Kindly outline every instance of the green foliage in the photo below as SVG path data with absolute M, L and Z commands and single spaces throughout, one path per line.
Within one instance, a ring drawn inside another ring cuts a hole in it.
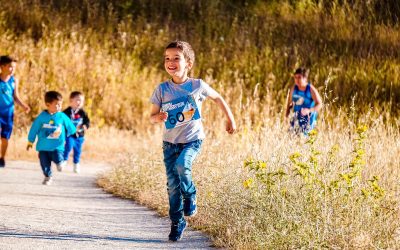
M 357 216 L 365 216 L 365 219 L 376 220 L 386 212 L 386 203 L 388 198 L 384 189 L 379 183 L 379 178 L 375 176 L 363 181 L 363 171 L 366 165 L 365 158 L 366 153 L 364 144 L 367 137 L 367 126 L 363 125 L 357 127 L 353 150 L 350 154 L 349 162 L 338 162 L 335 155 L 341 148 L 336 144 L 325 154 L 317 150 L 317 130 L 311 131 L 305 143 L 309 151 L 304 153 L 296 152 L 289 155 L 290 166 L 276 168 L 266 160 L 255 160 L 251 157 L 245 160 L 244 166 L 249 175 L 243 183 L 244 189 L 248 191 L 255 201 L 266 200 L 272 200 L 283 201 L 282 213 L 288 213 L 289 207 L 295 203 L 299 206 L 298 216 L 304 219 L 303 223 L 308 226 L 300 226 L 299 230 L 308 230 L 317 245 L 329 248 L 333 247 L 327 238 L 317 236 L 318 227 L 325 227 L 327 231 L 332 232 L 343 226 L 349 218 L 356 219 Z M 276 221 L 277 226 L 281 223 L 287 225 L 295 222 L 290 219 Z M 269 209 L 270 203 L 266 203 L 264 208 L 262 202 L 257 202 L 259 207 L 253 209 Z M 330 167 L 344 169 L 338 173 L 331 174 Z M 353 213 L 360 212 L 368 209 L 371 213 L 361 215 Z M 334 216 L 336 221 L 332 221 L 325 216 Z M 297 247 L 306 247 L 301 242 Z M 351 231 L 351 225 L 347 225 Z M 298 234 L 297 230 L 293 233 Z
M 15 54 L 29 66 L 24 73 L 42 71 L 47 74 L 25 81 L 46 84 L 40 88 L 61 88 L 76 75 L 86 93 L 95 85 L 97 89 L 92 92 L 93 107 L 105 107 L 110 105 L 103 103 L 101 96 L 112 84 L 129 85 L 128 91 L 123 88 L 115 89 L 115 95 L 120 96 L 123 107 L 105 111 L 105 124 L 133 129 L 139 122 L 140 118 L 134 117 L 135 123 L 118 117 L 131 117 L 143 112 L 147 107 L 145 99 L 138 94 L 150 95 L 155 85 L 165 77 L 162 65 L 162 55 L 165 45 L 171 40 L 180 39 L 187 40 L 195 47 L 196 61 L 193 75 L 206 79 L 216 88 L 230 94 L 225 98 L 241 102 L 234 114 L 243 114 L 239 107 L 246 107 L 246 102 L 254 111 L 262 109 L 268 114 L 278 114 L 286 98 L 287 90 L 293 83 L 291 79 L 294 68 L 303 65 L 311 68 L 310 80 L 320 91 L 330 110 L 323 115 L 327 121 L 332 121 L 339 110 L 346 114 L 351 112 L 352 102 L 357 111 L 353 113 L 356 119 L 369 112 L 376 117 L 383 116 L 386 122 L 393 122 L 398 116 L 400 99 L 400 52 L 398 24 L 399 8 L 397 1 L 319 1 L 315 0 L 283 1 L 260 1 L 256 0 L 230 1 L 195 0 L 162 1 L 158 0 L 144 1 L 115 0 L 111 1 L 77 0 L 56 1 L 48 0 L 31 1 L 23 0 L 17 2 L 0 0 L 0 28 L 2 44 L 0 48 L 4 53 Z M 87 74 L 81 74 L 73 69 L 74 57 L 78 57 L 85 65 Z M 260 123 L 257 116 L 246 114 L 242 121 L 251 121 L 251 125 Z M 144 84 L 129 80 L 148 77 L 149 81 Z M 106 78 L 102 88 L 96 86 L 100 77 Z M 59 63 L 54 58 L 64 62 L 64 68 L 52 66 Z M 117 66 L 119 71 L 113 72 L 107 68 Z M 62 53 L 66 48 L 71 48 L 70 54 Z M 38 55 L 46 51 L 46 59 Z M 129 105 L 136 111 L 130 113 Z M 75 45 L 79 47 L 77 51 L 72 50 Z M 136 92 L 140 87 L 145 90 Z

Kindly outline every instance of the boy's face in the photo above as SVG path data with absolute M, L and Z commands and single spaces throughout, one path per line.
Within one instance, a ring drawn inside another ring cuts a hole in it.
M 5 75 L 13 75 L 16 67 L 16 62 L 13 62 L 0 66 L 1 70 L 1 73 Z
M 75 97 L 70 99 L 70 106 L 75 110 L 80 108 L 83 107 L 84 101 L 84 97 L 81 95 L 77 95 L 79 96 L 75 96 Z
M 295 84 L 298 86 L 302 86 L 307 85 L 307 78 L 300 74 L 295 74 L 294 77 Z
M 52 114 L 53 113 L 55 113 L 61 111 L 62 107 L 62 102 L 64 101 L 60 100 L 55 100 L 50 103 L 46 103 L 47 109 L 48 107 L 48 112 Z
M 164 59 L 164 63 L 165 69 L 169 75 L 173 77 L 184 78 L 186 77 L 191 67 L 191 62 L 187 61 L 182 52 L 182 51 L 176 48 L 169 48 L 165 50 Z

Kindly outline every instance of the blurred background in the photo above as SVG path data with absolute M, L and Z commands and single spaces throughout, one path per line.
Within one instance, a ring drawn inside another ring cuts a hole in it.
M 274 117 L 282 114 L 288 89 L 293 83 L 292 75 L 296 67 L 303 66 L 310 68 L 309 80 L 319 89 L 326 105 L 323 116 L 326 121 L 336 125 L 349 119 L 380 119 L 387 123 L 398 123 L 400 96 L 399 27 L 400 5 L 398 1 L 362 0 L 288 0 L 284 1 L 266 0 L 219 1 L 209 0 L 177 0 L 173 1 L 153 0 L 63 0 L 28 0 L 10 1 L 0 0 L 0 53 L 13 55 L 19 59 L 17 75 L 21 82 L 21 94 L 33 109 L 30 116 L 19 116 L 17 124 L 25 128 L 43 107 L 42 98 L 44 92 L 51 89 L 57 89 L 67 96 L 71 90 L 82 90 L 86 95 L 86 106 L 96 126 L 110 125 L 115 127 L 140 131 L 148 126 L 143 120 L 149 109 L 149 97 L 157 84 L 168 77 L 163 68 L 163 50 L 169 42 L 176 39 L 185 40 L 192 44 L 196 54 L 196 61 L 192 75 L 204 79 L 222 93 L 232 107 L 240 126 L 253 126 L 264 122 L 264 116 Z

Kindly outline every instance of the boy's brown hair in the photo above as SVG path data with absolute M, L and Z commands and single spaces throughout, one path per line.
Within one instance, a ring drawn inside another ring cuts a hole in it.
M 72 99 L 78 96 L 83 96 L 83 93 L 79 91 L 73 91 L 72 93 L 71 91 L 70 98 L 71 99 Z
M 45 93 L 45 103 L 51 103 L 56 100 L 57 101 L 59 101 L 63 99 L 61 94 L 59 92 L 55 91 L 49 91 Z
M 299 74 L 306 78 L 308 78 L 309 72 L 309 70 L 308 69 L 303 67 L 300 67 L 296 69 L 294 73 L 294 75 Z
M 17 60 L 16 59 L 12 57 L 7 55 L 2 55 L 4 56 L 0 56 L 0 66 L 2 66 L 13 62 L 17 62 Z
M 187 60 L 193 65 L 195 61 L 195 55 L 194 51 L 192 47 L 188 42 L 182 41 L 176 40 L 178 41 L 174 41 L 167 45 L 166 49 L 172 48 L 176 48 L 182 51 L 183 54 L 186 60 Z

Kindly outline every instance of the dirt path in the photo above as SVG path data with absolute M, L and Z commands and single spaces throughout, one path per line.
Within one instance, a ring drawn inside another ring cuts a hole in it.
M 38 163 L 17 161 L 8 163 L 6 168 L 0 168 L 0 249 L 125 249 L 199 249 L 210 248 L 211 242 L 206 236 L 199 232 L 187 229 L 182 240 L 176 243 L 170 243 L 167 239 L 170 227 L 168 219 L 159 217 L 152 211 L 133 202 L 117 198 L 104 192 L 95 185 L 95 179 L 97 174 L 105 170 L 106 166 L 98 164 L 83 165 L 81 175 L 73 174 L 70 168 L 60 173 L 54 171 L 54 181 L 51 186 L 45 186 L 41 184 L 43 177 Z

